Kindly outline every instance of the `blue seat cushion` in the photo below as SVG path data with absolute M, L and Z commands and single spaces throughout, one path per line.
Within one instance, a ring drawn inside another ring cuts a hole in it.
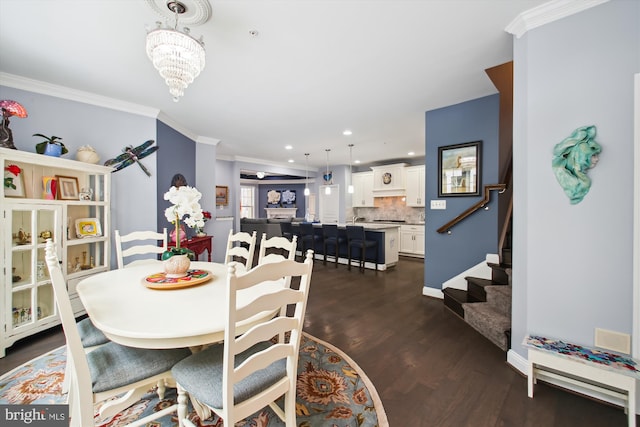
M 181 386 L 193 397 L 213 408 L 222 408 L 223 344 L 217 344 L 193 355 L 178 363 L 172 370 L 172 375 L 176 381 Z M 265 390 L 286 376 L 286 361 L 282 359 L 273 363 L 266 368 L 252 373 L 234 386 L 235 405 Z M 236 367 L 253 354 L 267 348 L 272 344 L 266 343 L 258 343 L 244 352 L 236 356 L 235 361 Z
M 127 385 L 171 370 L 173 366 L 181 360 L 191 355 L 190 350 L 186 348 L 159 350 L 153 350 L 129 347 L 123 346 L 113 342 L 109 342 L 86 355 L 91 375 L 93 392 L 97 393 Z
M 81 340 L 83 348 L 91 347 L 108 343 L 110 340 L 105 336 L 103 332 L 93 325 L 89 317 L 77 322 L 77 326 Z

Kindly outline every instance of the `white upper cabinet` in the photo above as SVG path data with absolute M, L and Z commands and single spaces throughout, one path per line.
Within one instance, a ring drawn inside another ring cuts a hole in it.
M 373 172 L 360 172 L 352 174 L 352 184 L 354 188 L 354 192 L 352 196 L 352 207 L 374 207 L 373 186 Z
M 425 165 L 415 166 L 407 167 L 405 171 L 406 173 L 406 205 L 412 207 L 425 207 Z

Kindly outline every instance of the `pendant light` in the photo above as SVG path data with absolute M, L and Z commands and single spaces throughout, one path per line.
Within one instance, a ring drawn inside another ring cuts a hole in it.
M 304 196 L 309 196 L 310 194 L 310 190 L 308 186 L 308 159 L 309 153 L 305 153 L 305 172 L 306 176 L 304 192 Z
M 349 161 L 350 173 L 349 180 L 348 193 L 352 194 L 354 193 L 354 189 L 352 177 L 352 148 L 355 144 L 349 144 L 349 152 L 350 150 L 349 157 Z
M 331 176 L 329 172 L 329 155 L 330 149 L 326 149 L 326 157 L 327 161 L 326 166 L 326 174 L 324 177 L 325 181 L 329 183 L 330 185 L 331 181 Z M 330 195 L 331 193 L 331 188 L 328 184 L 325 187 L 325 195 Z

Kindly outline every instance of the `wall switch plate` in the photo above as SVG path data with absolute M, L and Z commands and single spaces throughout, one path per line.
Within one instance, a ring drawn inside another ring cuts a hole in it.
M 445 210 L 446 208 L 446 200 L 431 200 L 430 203 L 430 208 L 433 210 Z
M 595 338 L 594 343 L 596 347 L 598 347 L 627 354 L 630 354 L 631 350 L 631 339 L 630 335 L 614 331 L 607 330 L 599 328 L 595 328 Z

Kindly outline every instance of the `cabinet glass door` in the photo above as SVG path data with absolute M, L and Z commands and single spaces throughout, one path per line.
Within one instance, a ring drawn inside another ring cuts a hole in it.
M 60 229 L 58 224 L 62 209 L 60 206 L 30 205 L 25 204 L 13 208 L 8 211 L 9 225 L 11 232 L 9 241 L 4 243 L 6 251 L 11 254 L 10 258 L 11 264 L 6 278 L 11 287 L 6 287 L 7 297 L 11 304 L 10 319 L 5 319 L 7 324 L 18 333 L 20 329 L 47 319 L 56 315 L 56 309 L 53 291 L 45 261 L 45 254 L 44 250 L 46 239 L 51 238 L 58 247 L 60 243 L 55 231 Z

